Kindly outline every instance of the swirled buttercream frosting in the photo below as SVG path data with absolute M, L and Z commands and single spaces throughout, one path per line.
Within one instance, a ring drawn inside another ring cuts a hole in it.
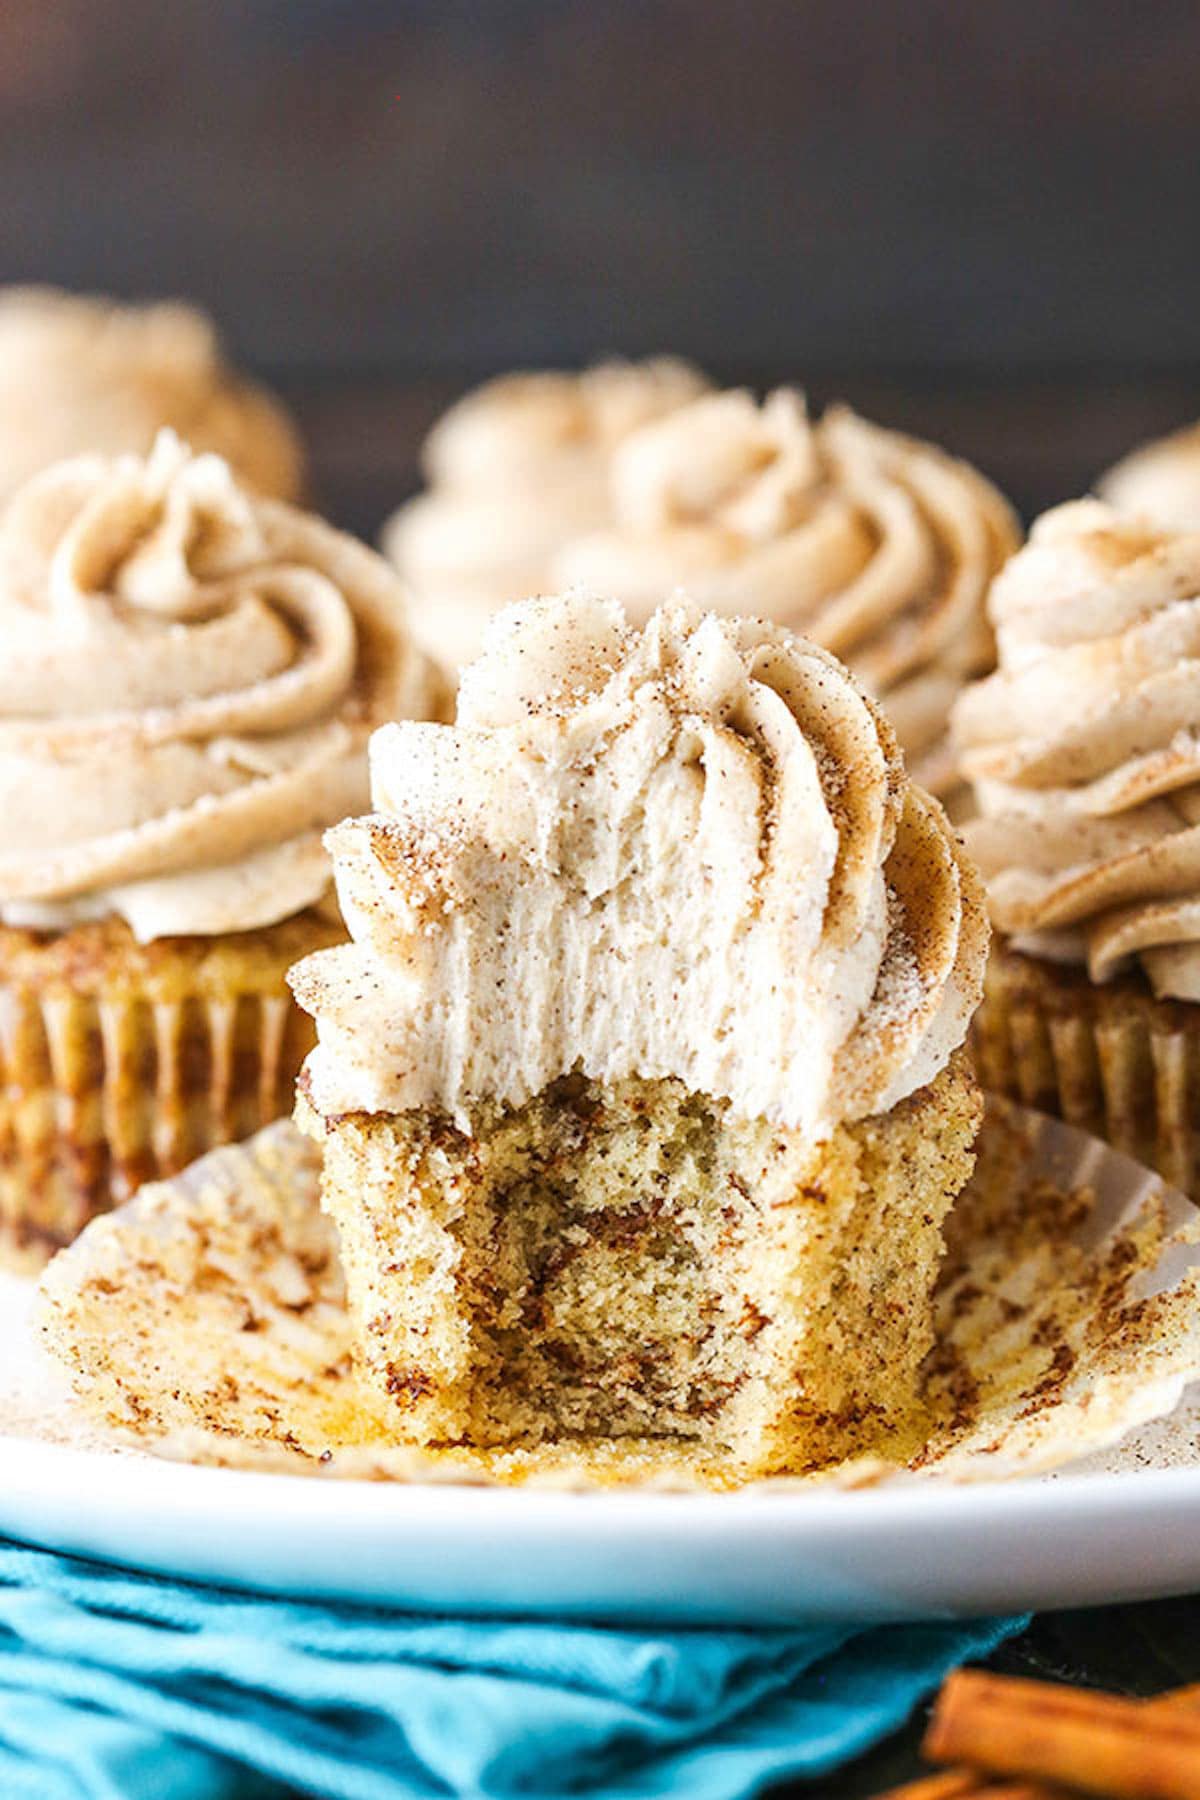
M 408 634 L 400 585 L 383 559 L 309 514 L 250 494 L 216 455 L 194 456 L 165 432 L 148 459 L 85 457 L 60 464 L 26 484 L 0 517 L 0 913 L 6 923 L 51 928 L 116 913 L 142 938 L 246 929 L 277 921 L 320 899 L 330 884 L 320 831 L 368 799 L 366 741 L 377 724 L 400 715 L 430 716 L 440 688 Z
M 1124 513 L 1153 519 L 1163 527 L 1184 531 L 1200 530 L 1200 421 L 1140 447 L 1119 462 L 1101 478 L 1096 487 L 1100 497 Z
M 823 1137 L 843 1121 L 878 1113 L 931 1080 L 962 1041 L 981 988 L 987 929 L 976 881 L 938 805 L 907 779 L 891 729 L 840 663 L 816 646 L 772 625 L 666 605 L 639 630 L 616 602 L 577 595 L 520 602 L 493 621 L 483 655 L 463 676 L 456 725 L 390 725 L 372 740 L 372 815 L 339 825 L 327 837 L 351 943 L 306 959 L 291 975 L 299 1003 L 316 1016 L 319 1040 L 305 1073 L 308 1098 L 325 1113 L 438 1105 L 467 1127 L 477 1101 L 517 1105 L 574 1068 L 595 1080 L 674 1077 L 736 1109 Z
M 221 453 L 258 492 L 293 499 L 302 485 L 302 456 L 296 432 L 278 401 L 228 368 L 213 323 L 192 307 L 176 302 L 131 305 L 44 288 L 11 288 L 0 292 L 0 501 L 45 467 L 78 453 L 149 453 L 159 427 L 171 427 L 197 450 Z
M 800 630 L 839 655 L 886 707 L 918 779 L 938 793 L 954 785 L 946 733 L 948 709 L 965 680 L 991 666 L 992 648 L 984 607 L 988 583 L 1019 540 L 1015 518 L 998 492 L 971 467 L 926 444 L 873 425 L 838 406 L 814 423 L 799 392 L 779 390 L 760 405 L 746 390 L 707 395 L 629 437 L 613 459 L 611 524 L 563 547 L 551 571 L 560 586 L 581 585 L 622 598 L 635 618 L 645 618 L 663 594 L 680 587 L 701 605 L 725 613 L 752 612 Z
M 400 509 L 384 530 L 384 547 L 407 581 L 416 603 L 414 620 L 431 649 L 446 661 L 461 665 L 478 653 L 488 619 L 503 604 L 547 589 L 552 555 L 562 542 L 606 522 L 610 512 L 608 478 L 613 452 L 632 431 L 694 399 L 707 385 L 697 370 L 676 358 L 661 357 L 639 362 L 609 361 L 579 372 L 549 371 L 517 372 L 494 379 L 457 402 L 434 427 L 422 451 L 428 490 Z
M 1028 544 L 997 578 L 990 604 L 997 631 L 1000 669 L 962 695 L 954 718 L 963 769 L 972 779 L 982 815 L 967 827 L 968 842 L 986 879 L 992 921 L 1021 948 L 1059 960 L 1085 962 L 1093 980 L 1103 981 L 1127 965 L 1141 963 L 1157 994 L 1200 999 L 1200 534 L 1172 534 L 1091 500 L 1058 507 L 1037 521 Z

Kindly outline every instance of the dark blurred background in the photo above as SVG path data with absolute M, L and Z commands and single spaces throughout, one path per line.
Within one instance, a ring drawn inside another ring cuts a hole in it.
M 1029 509 L 1073 491 L 1135 439 L 1200 412 L 1200 8 L 1186 0 L 808 0 L 372 0 L 0 0 L 0 278 L 196 298 L 217 315 L 235 352 L 279 383 L 311 432 L 326 504 L 365 530 L 412 480 L 414 446 L 430 416 L 466 380 L 515 363 L 573 362 L 606 350 L 676 349 L 733 378 L 801 380 L 819 400 L 836 393 L 977 458 Z

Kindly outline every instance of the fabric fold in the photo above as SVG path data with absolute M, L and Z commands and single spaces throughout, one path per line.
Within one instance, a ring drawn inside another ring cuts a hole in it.
M 448 1793 L 494 1797 L 591 1795 L 606 1800 L 685 1794 L 692 1800 L 738 1800 L 777 1780 L 829 1771 L 882 1738 L 958 1662 L 984 1656 L 1024 1623 L 1018 1619 L 895 1625 L 872 1629 L 827 1623 L 773 1630 L 654 1629 L 428 1617 L 369 1607 L 265 1598 L 150 1578 L 12 1545 L 0 1547 L 0 1774 L 6 1794 L 47 1800 L 210 1800 L 298 1791 L 335 1800 L 418 1800 Z

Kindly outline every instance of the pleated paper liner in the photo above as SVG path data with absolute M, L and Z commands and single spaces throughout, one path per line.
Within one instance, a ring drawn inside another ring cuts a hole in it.
M 569 1486 L 627 1483 L 672 1488 L 732 1485 L 729 1471 L 700 1461 L 681 1441 L 576 1441 L 545 1452 L 519 1446 L 489 1454 L 400 1448 L 388 1442 L 381 1409 L 358 1375 L 335 1234 L 317 1206 L 318 1151 L 289 1124 L 280 1122 L 245 1145 L 216 1151 L 175 1179 L 145 1189 L 127 1208 L 98 1221 L 43 1276 L 39 1309 L 42 1338 L 72 1379 L 80 1415 L 120 1444 L 183 1460 L 336 1477 L 477 1483 L 534 1481 Z M 1070 1127 L 995 1100 L 984 1128 L 978 1173 L 955 1206 L 937 1305 L 938 1343 L 925 1364 L 910 1431 L 852 1462 L 773 1480 L 864 1485 L 900 1480 L 989 1480 L 1044 1472 L 1106 1449 L 1136 1428 L 1170 1413 L 1200 1368 L 1200 1211 L 1142 1167 Z
M 243 1139 L 291 1109 L 294 1078 L 311 1041 L 310 1023 L 294 1004 L 283 976 L 296 958 L 340 935 L 323 915 L 313 911 L 270 928 L 218 938 L 170 938 L 139 946 L 123 923 L 113 919 L 49 937 L 0 927 L 0 1258 L 17 1266 L 38 1266 L 96 1215 L 122 1203 L 145 1181 L 173 1174 L 216 1145 Z
M 1082 970 L 1050 964 L 994 944 L 988 966 L 985 998 L 973 1025 L 973 1046 L 980 1079 L 990 1088 L 1084 1128 L 1161 1173 L 1166 1181 L 1195 1196 L 1200 1188 L 1200 1006 L 1155 998 L 1140 974 L 1098 986 Z

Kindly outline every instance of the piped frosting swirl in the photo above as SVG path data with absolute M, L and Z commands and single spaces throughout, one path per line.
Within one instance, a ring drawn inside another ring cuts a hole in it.
M 58 465 L 26 484 L 0 520 L 0 916 L 10 923 L 56 928 L 115 911 L 142 937 L 248 929 L 286 917 L 322 897 L 330 882 L 320 830 L 367 799 L 366 742 L 375 725 L 395 716 L 431 715 L 440 687 L 407 633 L 401 587 L 383 559 L 309 515 L 240 488 L 227 464 L 213 455 L 195 456 L 164 432 L 149 459 L 85 457 Z
M 464 664 L 478 653 L 488 619 L 503 604 L 547 589 L 554 551 L 567 539 L 593 529 L 609 518 L 608 477 L 613 454 L 630 433 L 695 398 L 708 385 L 698 371 L 678 358 L 660 357 L 638 362 L 608 361 L 581 371 L 521 371 L 493 379 L 457 402 L 432 429 L 422 452 L 428 490 L 401 508 L 384 529 L 384 546 L 414 594 L 414 621 L 433 652 L 449 663 Z
M 372 740 L 373 813 L 328 833 L 339 897 L 353 943 L 308 958 L 292 974 L 295 996 L 317 1019 L 319 1041 L 304 1076 L 311 1101 L 326 1113 L 439 1105 L 466 1125 L 479 1102 L 519 1103 L 574 1067 L 597 1079 L 674 1076 L 738 1109 L 822 1137 L 844 1121 L 881 1111 L 933 1078 L 962 1040 L 981 989 L 987 930 L 976 880 L 938 806 L 907 778 L 890 728 L 839 662 L 814 645 L 772 625 L 666 605 L 639 631 L 616 602 L 577 595 L 518 603 L 494 620 L 483 655 L 463 676 L 456 726 L 388 726 Z
M 955 782 L 945 733 L 949 707 L 965 680 L 990 666 L 992 651 L 984 604 L 989 580 L 1020 540 L 1013 514 L 998 492 L 970 466 L 916 440 L 874 426 L 840 406 L 812 422 L 799 392 L 780 389 L 760 405 L 747 390 L 707 395 L 631 436 L 613 458 L 611 525 L 565 546 L 555 559 L 552 574 L 558 586 L 577 584 L 621 598 L 635 618 L 645 618 L 663 593 L 679 587 L 702 606 L 725 613 L 752 612 L 802 631 L 839 655 L 885 704 L 918 780 L 940 793 Z
M 1183 531 L 1200 531 L 1200 421 L 1135 449 L 1102 477 L 1096 487 L 1100 497 L 1124 513 L 1152 519 L 1163 527 Z
M 293 500 L 303 485 L 303 460 L 298 437 L 282 406 L 268 393 L 228 368 L 212 321 L 179 301 L 133 305 L 46 288 L 16 288 L 0 291 L 0 501 L 35 474 L 61 460 L 83 453 L 148 453 L 161 426 L 172 428 L 198 451 L 216 451 L 260 493 Z
M 1093 979 L 1103 981 L 1128 964 L 1140 961 L 1158 994 L 1200 999 L 1200 534 L 1173 534 L 1094 500 L 1059 506 L 1036 522 L 1028 544 L 999 576 L 990 596 L 1001 662 L 997 672 L 963 694 L 955 713 L 955 734 L 983 816 L 967 826 L 968 843 L 986 879 L 993 922 L 1022 948 L 1057 959 L 1085 962 Z

